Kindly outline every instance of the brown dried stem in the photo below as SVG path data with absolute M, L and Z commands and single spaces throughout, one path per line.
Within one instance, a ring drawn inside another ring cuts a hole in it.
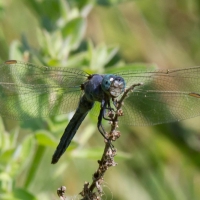
M 116 103 L 116 112 L 114 113 L 111 112 L 109 115 L 111 124 L 111 129 L 107 136 L 108 140 L 106 141 L 105 139 L 105 146 L 103 154 L 101 160 L 98 160 L 98 164 L 99 164 L 98 168 L 94 174 L 93 175 L 93 180 L 90 186 L 88 182 L 85 182 L 83 190 L 80 193 L 83 198 L 81 199 L 84 200 L 100 200 L 102 195 L 102 189 L 103 177 L 108 168 L 112 166 L 116 166 L 117 163 L 115 163 L 114 158 L 117 152 L 115 148 L 111 147 L 111 141 L 114 141 L 120 137 L 120 133 L 121 132 L 117 131 L 118 125 L 118 117 L 122 116 L 123 112 L 121 108 L 123 104 L 124 99 L 127 97 L 129 92 L 133 91 L 134 87 L 142 85 L 142 83 L 138 83 L 131 86 L 127 89 L 126 90 L 120 99 Z M 92 190 L 97 189 L 97 193 Z
M 60 198 L 60 200 L 65 200 L 65 196 L 64 196 L 66 189 L 66 187 L 65 186 L 61 186 L 61 187 L 57 189 L 57 194 Z

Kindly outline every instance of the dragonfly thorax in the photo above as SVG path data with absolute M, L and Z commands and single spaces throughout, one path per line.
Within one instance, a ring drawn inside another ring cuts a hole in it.
M 102 75 L 94 74 L 92 75 L 91 75 L 89 79 L 84 83 L 82 87 L 84 91 L 85 95 L 87 99 L 87 100 L 92 101 L 97 101 L 101 102 L 104 98 L 104 92 L 101 87 L 101 82 L 102 84 L 103 77 Z

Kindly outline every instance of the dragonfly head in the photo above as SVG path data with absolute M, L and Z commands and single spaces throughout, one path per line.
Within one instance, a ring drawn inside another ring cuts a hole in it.
M 124 92 L 125 86 L 125 82 L 123 78 L 122 77 L 109 74 L 105 75 L 104 75 L 101 85 L 102 88 L 104 92 L 105 92 L 115 98 L 119 96 L 120 94 Z

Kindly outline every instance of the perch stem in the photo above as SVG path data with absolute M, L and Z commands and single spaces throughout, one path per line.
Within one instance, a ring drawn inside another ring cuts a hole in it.
M 121 132 L 117 131 L 118 125 L 118 117 L 122 116 L 123 112 L 121 108 L 123 104 L 124 99 L 127 97 L 129 92 L 133 91 L 133 89 L 137 86 L 143 85 L 141 84 L 143 83 L 139 83 L 131 86 L 127 89 L 125 91 L 122 96 L 117 102 L 116 107 L 116 111 L 114 115 L 110 117 L 111 127 L 110 131 L 107 136 L 108 140 L 106 141 L 105 139 L 105 146 L 103 154 L 101 158 L 101 160 L 98 160 L 98 164 L 99 164 L 98 168 L 94 174 L 93 175 L 93 180 L 90 186 L 88 182 L 85 182 L 84 187 L 81 193 L 80 193 L 83 198 L 81 199 L 84 200 L 100 200 L 102 195 L 102 189 L 103 177 L 108 168 L 112 166 L 116 166 L 116 164 L 114 160 L 114 156 L 116 155 L 116 149 L 114 149 L 110 148 L 110 141 L 114 141 L 120 137 L 120 133 Z M 98 194 L 92 191 L 96 188 L 98 193 Z

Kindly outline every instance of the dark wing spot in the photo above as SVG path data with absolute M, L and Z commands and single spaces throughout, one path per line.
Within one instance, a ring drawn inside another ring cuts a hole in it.
M 200 98 L 200 94 L 196 93 L 189 93 L 189 95 L 193 97 Z
M 18 62 L 15 60 L 9 60 L 4 63 L 6 64 L 16 64 Z

